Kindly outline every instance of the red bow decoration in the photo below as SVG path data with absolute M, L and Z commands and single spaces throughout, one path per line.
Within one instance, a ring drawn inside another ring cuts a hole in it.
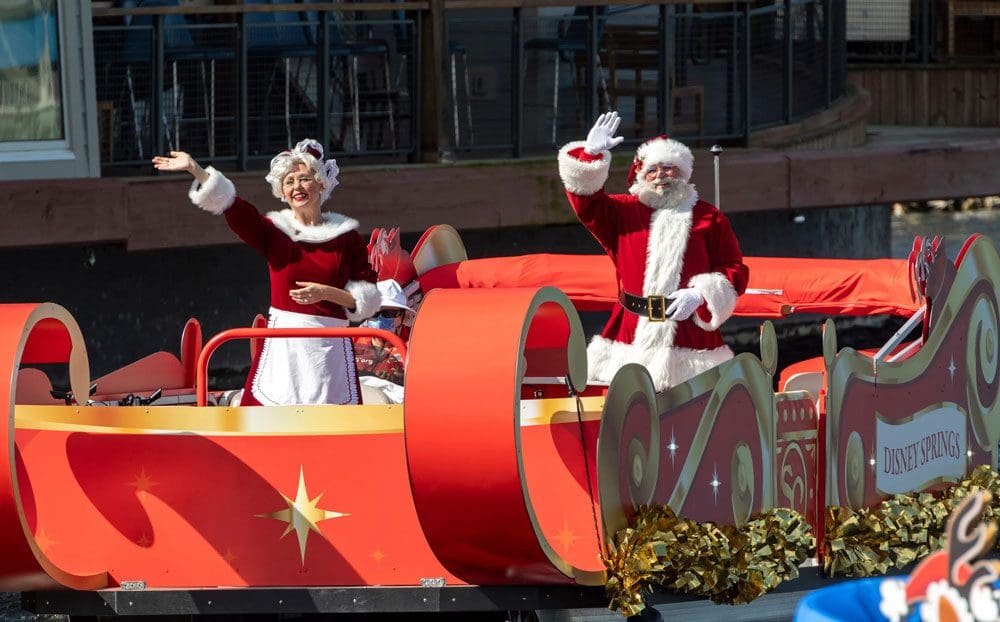
M 931 265 L 934 261 L 939 249 L 941 240 L 937 235 L 931 240 L 916 235 L 908 259 L 908 266 L 911 278 L 909 282 L 911 297 L 915 300 L 926 297 L 926 288 Z
M 391 229 L 376 228 L 372 232 L 368 246 L 369 262 L 378 275 L 378 280 L 395 279 L 403 288 L 416 278 L 416 272 L 410 254 L 401 248 L 399 227 Z
M 380 272 L 383 265 L 384 261 L 391 253 L 399 250 L 398 228 L 388 230 L 380 228 L 377 228 L 372 231 L 368 246 L 369 260 L 370 265 L 376 272 Z
M 628 172 L 627 181 L 627 186 L 630 188 L 634 183 L 639 171 L 641 170 L 643 164 L 641 160 L 636 156 L 633 160 Z

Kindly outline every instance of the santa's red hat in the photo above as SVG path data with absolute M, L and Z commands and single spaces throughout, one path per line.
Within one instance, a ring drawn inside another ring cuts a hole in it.
M 690 180 L 693 169 L 693 155 L 689 148 L 682 143 L 669 138 L 665 134 L 647 140 L 639 146 L 628 174 L 627 183 L 631 191 L 637 179 L 641 179 L 644 174 L 654 166 L 663 164 L 676 166 L 680 170 L 682 179 L 686 182 Z

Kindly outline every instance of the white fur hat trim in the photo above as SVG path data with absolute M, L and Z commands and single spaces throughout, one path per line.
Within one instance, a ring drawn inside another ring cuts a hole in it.
M 642 163 L 642 167 L 639 172 L 639 177 L 645 174 L 649 169 L 658 164 L 669 164 L 679 168 L 685 181 L 689 181 L 693 171 L 693 155 L 689 148 L 682 143 L 672 139 L 666 139 L 658 137 L 645 142 L 638 149 L 636 155 Z

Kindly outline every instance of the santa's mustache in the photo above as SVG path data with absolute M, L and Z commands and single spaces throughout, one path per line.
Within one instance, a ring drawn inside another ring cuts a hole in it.
M 677 178 L 657 178 L 647 183 L 655 190 L 662 193 L 682 188 L 685 184 L 684 180 Z

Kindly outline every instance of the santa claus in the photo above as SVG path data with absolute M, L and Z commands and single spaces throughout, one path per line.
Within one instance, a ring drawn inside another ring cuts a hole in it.
M 717 330 L 734 311 L 737 298 L 746 288 L 749 272 L 728 220 L 715 206 L 700 200 L 694 185 L 689 182 L 693 166 L 693 154 L 684 144 L 663 136 L 648 140 L 639 147 L 628 176 L 628 194 L 607 194 L 604 188 L 611 161 L 610 151 L 624 139 L 615 135 L 621 120 L 616 112 L 602 113 L 584 141 L 568 143 L 558 152 L 559 169 L 571 206 L 584 226 L 596 237 L 615 265 L 620 299 L 602 333 L 594 338 L 588 348 L 590 381 L 609 384 L 617 369 L 628 363 L 638 363 L 647 368 L 658 391 L 677 385 L 734 356 Z

